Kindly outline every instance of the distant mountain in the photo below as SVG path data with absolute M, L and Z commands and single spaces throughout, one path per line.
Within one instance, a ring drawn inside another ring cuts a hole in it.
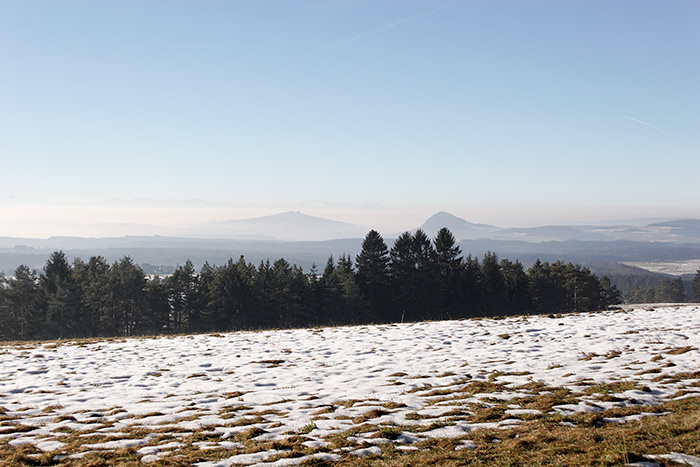
M 259 240 L 306 241 L 319 241 L 363 237 L 366 233 L 366 229 L 352 224 L 307 215 L 298 211 L 291 211 L 274 215 L 240 220 L 214 221 L 184 231 L 185 235 L 212 238 L 229 238 Z
M 474 239 L 478 239 L 487 237 L 502 229 L 492 225 L 472 223 L 446 212 L 441 211 L 428 218 L 419 228 L 426 232 L 430 237 L 435 237 L 440 229 L 444 227 L 448 228 L 457 240 Z
M 651 227 L 658 227 L 670 229 L 672 235 L 678 236 L 679 241 L 687 241 L 692 240 L 697 241 L 700 237 L 700 220 L 696 219 L 685 219 L 681 220 L 661 222 L 650 224 Z
M 680 244 L 685 243 L 700 243 L 700 220 L 694 219 L 676 220 L 651 223 L 646 225 L 575 225 L 569 226 L 555 225 L 521 228 L 504 228 L 492 225 L 472 223 L 446 212 L 438 212 L 425 221 L 421 227 L 429 236 L 434 237 L 441 227 L 448 227 L 457 240 L 487 240 L 537 242 L 600 241 L 668 242 Z

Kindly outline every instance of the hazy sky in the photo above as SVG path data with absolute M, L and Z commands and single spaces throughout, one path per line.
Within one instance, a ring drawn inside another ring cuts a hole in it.
M 700 217 L 700 3 L 696 1 L 528 1 L 358 0 L 144 1 L 0 0 L 0 235 L 62 234 L 59 220 L 79 225 L 92 222 L 179 223 L 207 218 L 232 219 L 270 214 L 291 209 L 383 229 L 414 228 L 439 209 L 476 222 L 488 222 L 506 226 L 637 217 Z M 127 207 L 136 199 L 155 199 L 132 210 Z

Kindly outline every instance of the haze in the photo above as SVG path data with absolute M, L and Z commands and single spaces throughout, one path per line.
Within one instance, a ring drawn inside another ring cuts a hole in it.
M 60 2 L 0 2 L 0 154 L 0 236 L 103 235 L 154 234 L 207 221 L 251 218 L 291 210 L 391 232 L 414 228 L 439 209 L 472 221 L 507 226 L 525 226 L 640 218 L 700 218 L 700 157 L 700 61 L 700 2 L 582 1 L 569 2 L 473 1 L 299 1 L 216 2 L 212 1 L 66 1 Z

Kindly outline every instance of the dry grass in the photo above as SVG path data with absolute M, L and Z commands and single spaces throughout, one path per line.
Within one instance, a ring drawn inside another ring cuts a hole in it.
M 477 448 L 454 450 L 460 443 L 458 439 L 430 440 L 422 443 L 423 451 L 404 452 L 388 448 L 380 458 L 366 459 L 344 459 L 339 465 L 351 467 L 360 466 L 396 467 L 403 466 L 421 467 L 438 465 L 443 466 L 568 466 L 577 467 L 585 465 L 610 466 L 622 466 L 629 463 L 647 460 L 644 455 L 662 454 L 679 452 L 695 456 L 700 455 L 700 399 L 687 399 L 680 401 L 673 401 L 658 407 L 658 411 L 670 411 L 671 414 L 660 417 L 647 417 L 622 424 L 603 424 L 587 423 L 575 426 L 564 425 L 557 418 L 551 417 L 524 423 L 513 428 L 493 430 L 478 430 L 463 438 L 471 437 Z M 678 465 L 672 462 L 656 459 L 657 464 L 664 466 Z
M 533 392 L 523 397 L 500 402 L 492 401 L 473 407 L 473 411 L 456 411 L 420 429 L 416 426 L 375 425 L 373 421 L 389 412 L 374 408 L 355 420 L 358 425 L 347 431 L 327 437 L 330 450 L 357 445 L 346 438 L 373 431 L 371 438 L 384 438 L 393 441 L 382 446 L 382 455 L 364 458 L 344 454 L 342 460 L 336 463 L 317 460 L 304 461 L 301 465 L 384 466 L 455 466 L 459 465 L 494 466 L 575 466 L 588 465 L 615 466 L 645 460 L 644 456 L 679 452 L 695 456 L 700 455 L 700 398 L 673 400 L 658 406 L 621 407 L 597 412 L 564 416 L 551 412 L 552 406 L 577 401 L 576 395 L 564 388 L 551 388 L 534 382 L 518 390 Z M 256 426 L 236 434 L 233 440 L 245 443 L 245 448 L 230 450 L 222 448 L 201 451 L 193 443 L 199 441 L 219 442 L 219 438 L 206 427 L 181 440 L 185 446 L 171 454 L 167 453 L 153 466 L 183 466 L 206 460 L 226 459 L 232 455 L 274 449 L 286 451 L 275 458 L 304 456 L 320 450 L 307 448 L 302 444 L 306 438 L 297 434 L 275 441 L 261 441 L 257 439 L 266 430 Z M 134 447 L 87 454 L 81 459 L 55 459 L 53 453 L 44 453 L 31 445 L 10 446 L 3 439 L 0 443 L 0 467 L 44 465 L 53 465 L 65 467 L 131 466 L 142 465 Z M 414 432 L 427 431 L 451 424 L 451 420 L 459 419 L 471 422 L 497 422 L 510 417 L 504 411 L 514 403 L 521 407 L 540 410 L 540 414 L 522 415 L 520 424 L 506 428 L 476 430 L 454 439 L 427 439 L 416 444 L 418 451 L 399 451 L 395 440 L 405 431 Z M 621 381 L 587 388 L 586 393 L 600 396 L 636 388 L 633 382 Z M 65 452 L 82 452 L 81 444 L 98 442 L 110 439 L 80 438 L 77 433 L 66 433 L 62 440 L 68 443 Z M 487 392 L 499 386 L 495 383 L 474 381 L 468 392 Z M 625 423 L 608 423 L 609 418 L 652 413 L 657 414 Z M 132 429 L 127 437 L 142 438 L 156 430 Z M 259 414 L 231 424 L 240 426 L 262 421 Z M 466 438 L 476 444 L 474 449 L 457 449 Z M 310 424 L 299 430 L 303 434 L 316 427 Z M 672 466 L 673 462 L 656 459 L 661 466 Z M 169 437 L 163 432 L 164 437 L 154 439 L 153 443 L 161 443 Z
M 680 355 L 694 350 L 698 350 L 697 348 L 690 346 L 683 346 L 685 347 L 680 347 L 669 350 L 665 352 L 666 354 L 673 355 Z

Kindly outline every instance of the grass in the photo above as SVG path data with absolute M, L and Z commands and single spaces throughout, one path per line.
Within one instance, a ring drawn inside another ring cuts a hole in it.
M 573 426 L 565 425 L 557 417 L 545 417 L 506 429 L 477 430 L 462 438 L 431 440 L 422 443 L 421 447 L 428 450 L 404 452 L 389 448 L 380 457 L 369 460 L 345 458 L 340 465 L 351 467 L 358 466 L 379 466 L 388 467 L 411 466 L 416 467 L 437 465 L 450 467 L 466 465 L 483 466 L 580 466 L 585 465 L 608 466 L 622 466 L 628 463 L 646 460 L 645 455 L 679 452 L 695 456 L 700 456 L 700 400 L 695 398 L 678 401 L 671 401 L 656 408 L 660 411 L 672 412 L 662 417 L 647 417 L 622 424 L 607 424 L 599 425 L 591 422 Z M 461 439 L 471 438 L 476 444 L 476 449 L 455 450 Z M 678 465 L 668 461 L 657 459 L 658 464 L 664 466 Z M 601 418 L 605 412 L 596 414 Z
M 311 421 L 270 441 L 264 435 L 283 425 L 275 417 L 285 415 L 269 407 L 252 407 L 242 403 L 244 393 L 236 391 L 222 394 L 232 405 L 221 408 L 218 415 L 227 422 L 216 426 L 237 429 L 228 432 L 228 440 L 243 444 L 230 449 L 215 445 L 223 438 L 211 425 L 188 432 L 169 421 L 158 427 L 124 427 L 120 439 L 148 439 L 149 447 L 177 440 L 183 447 L 167 451 L 152 466 L 181 466 L 274 449 L 281 452 L 265 461 L 334 451 L 343 457 L 339 462 L 311 459 L 300 462 L 301 466 L 454 466 L 461 465 L 490 466 L 577 466 L 582 465 L 615 466 L 650 460 L 643 456 L 677 452 L 700 457 L 700 397 L 671 400 L 655 406 L 643 405 L 622 393 L 630 390 L 649 391 L 647 381 L 664 384 L 700 379 L 700 371 L 654 375 L 662 371 L 657 368 L 637 374 L 653 374 L 644 381 L 623 380 L 597 384 L 591 380 L 577 382 L 573 388 L 554 387 L 532 380 L 519 386 L 498 381 L 501 376 L 527 376 L 529 372 L 480 371 L 473 376 L 451 372 L 439 374 L 445 384 L 420 386 L 407 392 L 423 399 L 423 408 L 431 408 L 433 415 L 406 413 L 404 424 L 390 423 L 387 416 L 406 406 L 402 403 L 376 399 L 367 400 L 349 399 L 309 408 Z M 44 409 L 45 417 L 62 425 L 52 430 L 66 446 L 62 451 L 46 453 L 31 445 L 10 446 L 7 438 L 0 439 L 0 467 L 39 465 L 51 465 L 67 467 L 128 466 L 143 465 L 137 451 L 142 446 L 89 453 L 78 459 L 56 458 L 55 454 L 73 454 L 87 451 L 85 444 L 107 442 L 116 439 L 101 433 L 81 431 L 75 423 L 90 423 L 84 415 L 70 414 L 59 405 Z M 413 451 L 401 450 L 404 434 L 418 436 L 438 428 L 453 426 L 455 430 L 466 423 L 483 423 L 490 427 L 505 421 L 496 428 L 479 428 L 454 438 L 424 438 L 412 445 Z M 334 418 L 351 422 L 356 425 L 324 437 L 330 445 L 311 448 L 304 444 L 318 433 L 316 422 L 323 427 Z M 21 424 L 17 409 L 11 416 L 0 406 L 0 433 L 33 432 L 37 427 Z M 694 346 L 668 348 L 647 357 L 662 367 L 672 366 L 671 357 L 698 350 Z M 622 349 L 604 353 L 580 353 L 579 360 L 600 363 L 623 356 Z M 597 412 L 569 414 L 556 406 L 578 403 L 583 400 L 590 405 L 600 404 Z M 347 451 L 369 446 L 377 439 L 382 439 L 381 454 L 361 459 Z M 694 393 L 689 389 L 700 387 L 700 382 L 687 381 L 677 395 Z M 285 364 L 285 360 L 261 360 L 252 363 L 274 367 Z M 420 377 L 397 371 L 392 377 L 418 382 Z M 120 413 L 124 409 L 112 408 L 95 414 L 97 418 Z M 189 416 L 180 420 L 194 420 L 200 417 L 200 412 L 190 415 L 196 407 L 183 407 Z M 631 416 L 642 418 L 616 424 L 610 420 Z M 198 442 L 212 443 L 213 449 L 204 450 L 197 447 Z M 668 460 L 654 459 L 661 466 L 678 465 Z M 131 419 L 160 416 L 161 412 L 151 412 Z M 193 373 L 190 378 L 208 377 L 206 373 Z M 500 368 L 516 362 L 500 360 Z M 549 369 L 562 368 L 555 360 Z M 511 334 L 501 334 L 500 339 L 511 339 Z M 366 440 L 359 443 L 353 437 L 359 435 Z M 474 443 L 465 450 L 463 441 Z M 114 423 L 103 420 L 103 426 Z
M 361 459 L 340 451 L 343 459 L 336 463 L 316 459 L 305 461 L 299 465 L 314 466 L 319 465 L 413 467 L 436 465 L 447 466 L 467 465 L 484 466 L 578 466 L 582 465 L 621 466 L 631 462 L 648 460 L 644 456 L 677 452 L 700 457 L 700 397 L 671 400 L 657 406 L 618 407 L 593 413 L 580 413 L 564 416 L 552 411 L 553 406 L 577 402 L 581 394 L 570 393 L 569 389 L 550 387 L 535 381 L 515 388 L 523 396 L 504 401 L 491 400 L 471 405 L 471 410 L 457 409 L 437 418 L 429 426 L 376 424 L 375 420 L 389 412 L 374 408 L 354 420 L 357 425 L 346 431 L 326 437 L 330 447 L 313 449 L 304 446 L 305 436 L 317 427 L 313 422 L 301 428 L 299 432 L 275 441 L 262 441 L 256 438 L 265 433 L 265 428 L 254 426 L 235 434 L 232 440 L 243 443 L 245 447 L 232 450 L 221 448 L 203 451 L 192 443 L 200 441 L 217 442 L 221 439 L 208 428 L 203 428 L 183 438 L 175 438 L 165 429 L 148 443 L 153 445 L 172 440 L 183 442 L 184 447 L 164 454 L 153 466 L 174 466 L 191 465 L 199 461 L 225 459 L 233 455 L 276 449 L 284 452 L 268 461 L 285 457 L 298 457 L 334 449 L 359 447 L 347 438 L 366 432 L 369 439 L 383 438 L 391 441 L 381 445 L 382 454 Z M 54 453 L 45 453 L 30 445 L 10 446 L 6 440 L 0 440 L 0 467 L 40 465 L 52 465 L 68 467 L 129 466 L 141 465 L 137 447 L 90 453 L 79 459 L 54 459 Z M 419 433 L 450 425 L 462 420 L 472 423 L 498 422 L 507 419 L 520 418 L 520 424 L 492 429 L 480 429 L 469 432 L 458 438 L 426 439 L 415 444 L 416 451 L 401 451 L 397 440 L 403 432 Z M 632 380 L 587 386 L 584 395 L 601 397 L 639 388 Z M 75 453 L 83 451 L 82 444 L 106 441 L 112 438 L 86 438 L 67 430 L 60 440 L 67 443 L 65 452 Z M 486 381 L 472 381 L 463 389 L 468 393 L 487 393 L 503 389 L 499 383 Z M 158 431 L 134 428 L 125 433 L 128 438 L 140 439 Z M 241 426 L 262 422 L 261 413 L 254 413 L 253 417 L 237 420 L 228 426 Z M 642 414 L 655 414 L 624 423 L 608 423 L 606 419 Z M 519 416 L 507 415 L 506 410 L 515 406 L 541 412 Z M 474 443 L 475 449 L 455 449 L 468 439 Z M 668 460 L 654 459 L 661 466 L 677 465 Z M 362 401 L 352 400 L 339 405 L 356 405 Z M 685 378 L 697 377 L 697 373 L 686 373 Z M 463 394 L 455 387 L 455 395 Z

